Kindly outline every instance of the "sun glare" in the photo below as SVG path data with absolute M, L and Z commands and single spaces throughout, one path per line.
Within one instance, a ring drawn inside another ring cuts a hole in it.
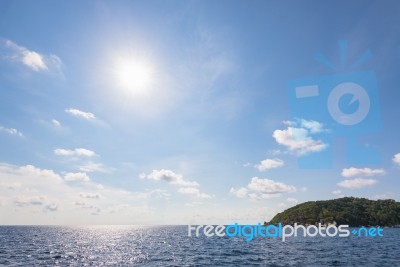
M 146 62 L 141 62 L 133 60 L 127 60 L 127 61 L 119 63 L 116 69 L 116 76 L 115 78 L 119 86 L 127 90 L 134 92 L 140 92 L 148 89 L 152 81 L 152 69 L 150 65 Z

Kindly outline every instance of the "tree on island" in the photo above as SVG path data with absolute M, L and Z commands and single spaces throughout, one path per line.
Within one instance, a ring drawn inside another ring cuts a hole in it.
M 280 223 L 287 224 L 292 224 L 296 223 L 305 224 L 330 224 L 332 223 L 349 225 L 350 227 L 369 226 L 387 226 L 391 227 L 400 225 L 400 202 L 397 202 L 391 199 L 383 200 L 369 200 L 365 198 L 344 197 L 339 199 L 320 201 L 309 201 L 295 206 L 275 215 L 273 219 L 269 223 L 274 224 Z

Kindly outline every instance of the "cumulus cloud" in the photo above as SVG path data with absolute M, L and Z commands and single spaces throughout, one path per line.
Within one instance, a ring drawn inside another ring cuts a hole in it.
M 239 198 L 247 198 L 253 200 L 258 200 L 270 198 L 279 196 L 283 193 L 293 192 L 297 189 L 293 186 L 278 182 L 268 179 L 262 179 L 257 177 L 253 177 L 247 187 L 242 187 L 238 189 L 231 188 L 229 192 Z
M 329 146 L 321 140 L 314 139 L 312 135 L 326 131 L 321 123 L 314 121 L 300 120 L 298 121 L 283 122 L 287 125 L 287 129 L 283 130 L 275 130 L 272 135 L 276 142 L 281 145 L 285 146 L 288 150 L 290 152 L 300 156 L 310 153 L 322 151 Z
M 284 164 L 283 160 L 276 158 L 274 159 L 266 159 L 261 161 L 260 164 L 255 165 L 256 168 L 260 171 L 265 171 L 270 169 L 282 167 Z
M 11 61 L 19 62 L 34 71 L 46 71 L 53 70 L 61 73 L 61 69 L 62 63 L 61 59 L 57 56 L 53 54 L 48 55 L 44 55 L 34 51 L 28 49 L 15 43 L 10 40 L 6 40 L 4 45 L 12 51 L 12 55 L 10 57 Z
M 97 155 L 95 152 L 84 148 L 78 148 L 71 150 L 60 148 L 54 149 L 54 155 L 65 156 L 76 156 L 89 157 L 93 157 Z
M 400 166 L 400 153 L 399 153 L 395 155 L 394 155 L 393 159 L 392 159 L 394 163 Z
M 87 174 L 83 172 L 79 172 L 75 173 L 69 172 L 64 175 L 64 179 L 67 181 L 84 181 L 86 182 L 90 180 L 90 178 Z
M 351 167 L 349 168 L 345 168 L 343 169 L 341 174 L 342 176 L 347 178 L 354 177 L 362 177 L 369 176 L 384 175 L 385 173 L 386 172 L 382 169 L 361 168 L 360 168 Z
M 248 189 L 244 187 L 242 187 L 238 189 L 231 188 L 230 191 L 230 193 L 234 195 L 239 198 L 247 198 L 248 194 Z
M 23 137 L 23 134 L 21 132 L 14 128 L 8 128 L 1 126 L 0 127 L 0 131 L 8 134 L 13 135 L 20 137 Z
M 359 188 L 373 185 L 377 183 L 377 181 L 373 179 L 369 179 L 357 178 L 355 179 L 345 180 L 338 183 L 337 185 L 342 187 L 349 188 Z
M 88 120 L 95 120 L 96 118 L 96 117 L 93 113 L 89 112 L 85 112 L 74 108 L 68 108 L 70 109 L 66 109 L 65 112 L 74 116 Z
M 36 167 L 32 165 L 25 165 L 27 166 L 23 166 L 18 169 L 18 173 L 20 173 L 20 174 L 32 177 L 41 177 L 42 179 L 44 178 L 48 180 L 56 180 L 61 181 L 62 179 L 61 177 L 52 170 L 45 169 L 41 169 Z M 3 167 L 4 169 L 4 164 Z
M 248 185 L 248 188 L 258 192 L 269 194 L 285 193 L 289 192 L 293 192 L 295 191 L 295 187 L 293 186 L 287 185 L 283 183 L 274 181 L 269 179 L 262 179 L 257 177 L 253 177 Z
M 160 170 L 154 170 L 149 174 L 147 175 L 143 173 L 139 175 L 139 178 L 144 179 L 146 179 L 158 181 L 164 181 L 171 184 L 175 185 L 186 186 L 191 187 L 200 185 L 196 182 L 194 181 L 186 181 L 181 174 L 177 174 L 175 173 L 171 170 L 166 169 L 162 169 Z

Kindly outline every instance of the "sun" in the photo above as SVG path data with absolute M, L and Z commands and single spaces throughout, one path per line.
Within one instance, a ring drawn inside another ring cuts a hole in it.
M 115 69 L 115 79 L 118 85 L 122 88 L 131 92 L 142 92 L 149 88 L 152 82 L 153 78 L 153 71 L 151 66 L 148 62 L 144 61 L 130 59 L 119 61 Z

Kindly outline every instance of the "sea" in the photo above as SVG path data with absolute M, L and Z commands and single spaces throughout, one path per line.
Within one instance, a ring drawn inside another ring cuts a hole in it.
M 400 228 L 384 228 L 384 237 L 360 237 L 356 236 L 342 237 L 304 237 L 288 238 L 284 243 L 280 238 L 264 237 L 258 237 L 247 243 L 244 237 L 222 237 L 188 236 L 188 226 L 0 226 L 0 266 L 179 266 L 356 266 L 400 266 Z

